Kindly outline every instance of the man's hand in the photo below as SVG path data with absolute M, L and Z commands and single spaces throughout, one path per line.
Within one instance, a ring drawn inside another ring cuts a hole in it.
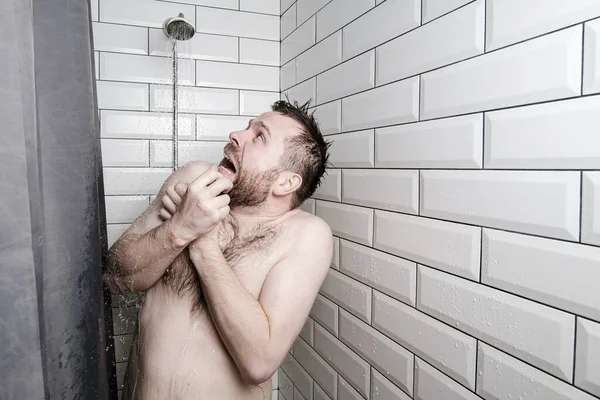
M 226 194 L 232 187 L 232 182 L 217 171 L 217 167 L 212 167 L 190 183 L 182 196 L 177 193 L 177 189 L 182 190 L 181 186 L 174 188 L 166 200 L 163 195 L 163 204 L 176 211 L 170 217 L 172 240 L 179 246 L 185 246 L 194 240 L 212 231 L 217 225 L 229 212 L 230 197 Z M 178 195 L 182 201 L 176 200 Z M 171 205 L 169 200 L 173 201 Z
M 165 221 L 170 219 L 176 212 L 180 205 L 183 197 L 187 190 L 188 185 L 181 183 L 177 183 L 176 185 L 167 187 L 164 195 L 161 199 L 162 206 L 159 212 L 160 217 Z

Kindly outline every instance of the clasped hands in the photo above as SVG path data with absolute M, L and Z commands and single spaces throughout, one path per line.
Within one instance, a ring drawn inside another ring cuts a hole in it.
M 167 187 L 166 192 L 161 199 L 162 207 L 159 212 L 161 217 L 170 223 L 170 235 L 174 245 L 178 247 L 189 246 L 190 257 L 196 266 L 204 263 L 206 257 L 212 254 L 222 254 L 218 241 L 219 223 L 228 215 L 230 210 L 229 205 L 230 199 L 227 194 L 234 184 L 216 169 L 218 167 L 212 166 L 188 185 L 181 183 Z

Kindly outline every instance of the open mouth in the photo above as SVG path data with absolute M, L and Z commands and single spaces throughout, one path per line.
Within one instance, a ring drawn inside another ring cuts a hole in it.
M 219 165 L 219 167 L 227 173 L 233 176 L 236 172 L 236 168 L 234 164 L 227 155 L 228 154 L 224 154 L 224 156 L 222 160 Z

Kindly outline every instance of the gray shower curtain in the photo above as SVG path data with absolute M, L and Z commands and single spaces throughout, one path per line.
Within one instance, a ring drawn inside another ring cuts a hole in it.
M 102 178 L 95 89 L 89 0 L 0 0 L 0 400 L 75 399 L 79 400 L 116 398 L 111 353 L 106 351 L 109 342 L 105 327 L 110 325 L 110 312 L 105 313 L 101 274 L 102 258 L 106 251 Z

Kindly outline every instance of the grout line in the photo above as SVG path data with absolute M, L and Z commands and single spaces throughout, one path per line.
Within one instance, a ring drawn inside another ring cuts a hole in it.
M 573 368 L 572 375 L 571 384 L 575 385 L 576 368 L 577 354 L 577 334 L 578 316 L 575 316 L 574 329 L 574 338 L 573 351 L 574 349 L 573 356 Z
M 585 23 L 582 23 L 582 47 L 581 68 L 581 85 L 580 94 L 582 95 L 584 94 L 584 90 L 585 62 Z
M 600 320 L 596 320 L 589 316 L 580 315 L 562 308 L 544 303 L 535 299 L 529 298 L 519 294 L 511 292 L 505 289 L 493 286 L 489 284 L 470 279 L 453 272 L 449 271 L 417 261 L 412 260 L 378 248 L 372 248 L 367 245 L 348 239 L 338 236 L 341 240 L 390 256 L 423 266 L 459 279 L 497 291 L 514 296 L 514 297 L 541 305 L 547 308 L 558 310 L 571 315 L 575 315 L 600 323 Z M 409 304 L 382 291 L 375 287 L 372 288 L 412 308 L 418 309 L 416 307 Z M 341 269 L 336 271 L 353 280 L 359 282 L 356 278 L 349 275 Z M 417 298 L 418 290 L 415 293 L 415 299 Z M 418 286 L 418 279 L 416 283 Z
M 483 235 L 484 237 L 483 227 L 481 227 L 480 230 L 480 241 L 479 262 L 479 268 L 478 279 L 479 283 L 482 283 L 483 267 Z
M 579 236 L 578 241 L 582 243 L 583 219 L 583 195 L 584 197 L 583 188 L 583 171 L 581 171 L 580 174 L 579 203 Z
M 479 347 L 480 349 L 479 343 L 479 339 L 476 339 L 475 346 L 475 375 L 474 388 L 475 388 L 474 392 L 478 391 L 477 390 L 479 371 L 478 372 L 479 365 L 478 360 L 479 362 Z
M 483 36 L 483 53 L 486 54 L 487 52 L 487 23 L 488 7 L 487 0 L 483 0 L 484 2 L 484 12 L 483 31 L 484 29 Z
M 416 396 L 417 380 L 418 371 L 417 364 L 417 358 L 416 354 L 413 353 L 413 375 L 412 396 Z

